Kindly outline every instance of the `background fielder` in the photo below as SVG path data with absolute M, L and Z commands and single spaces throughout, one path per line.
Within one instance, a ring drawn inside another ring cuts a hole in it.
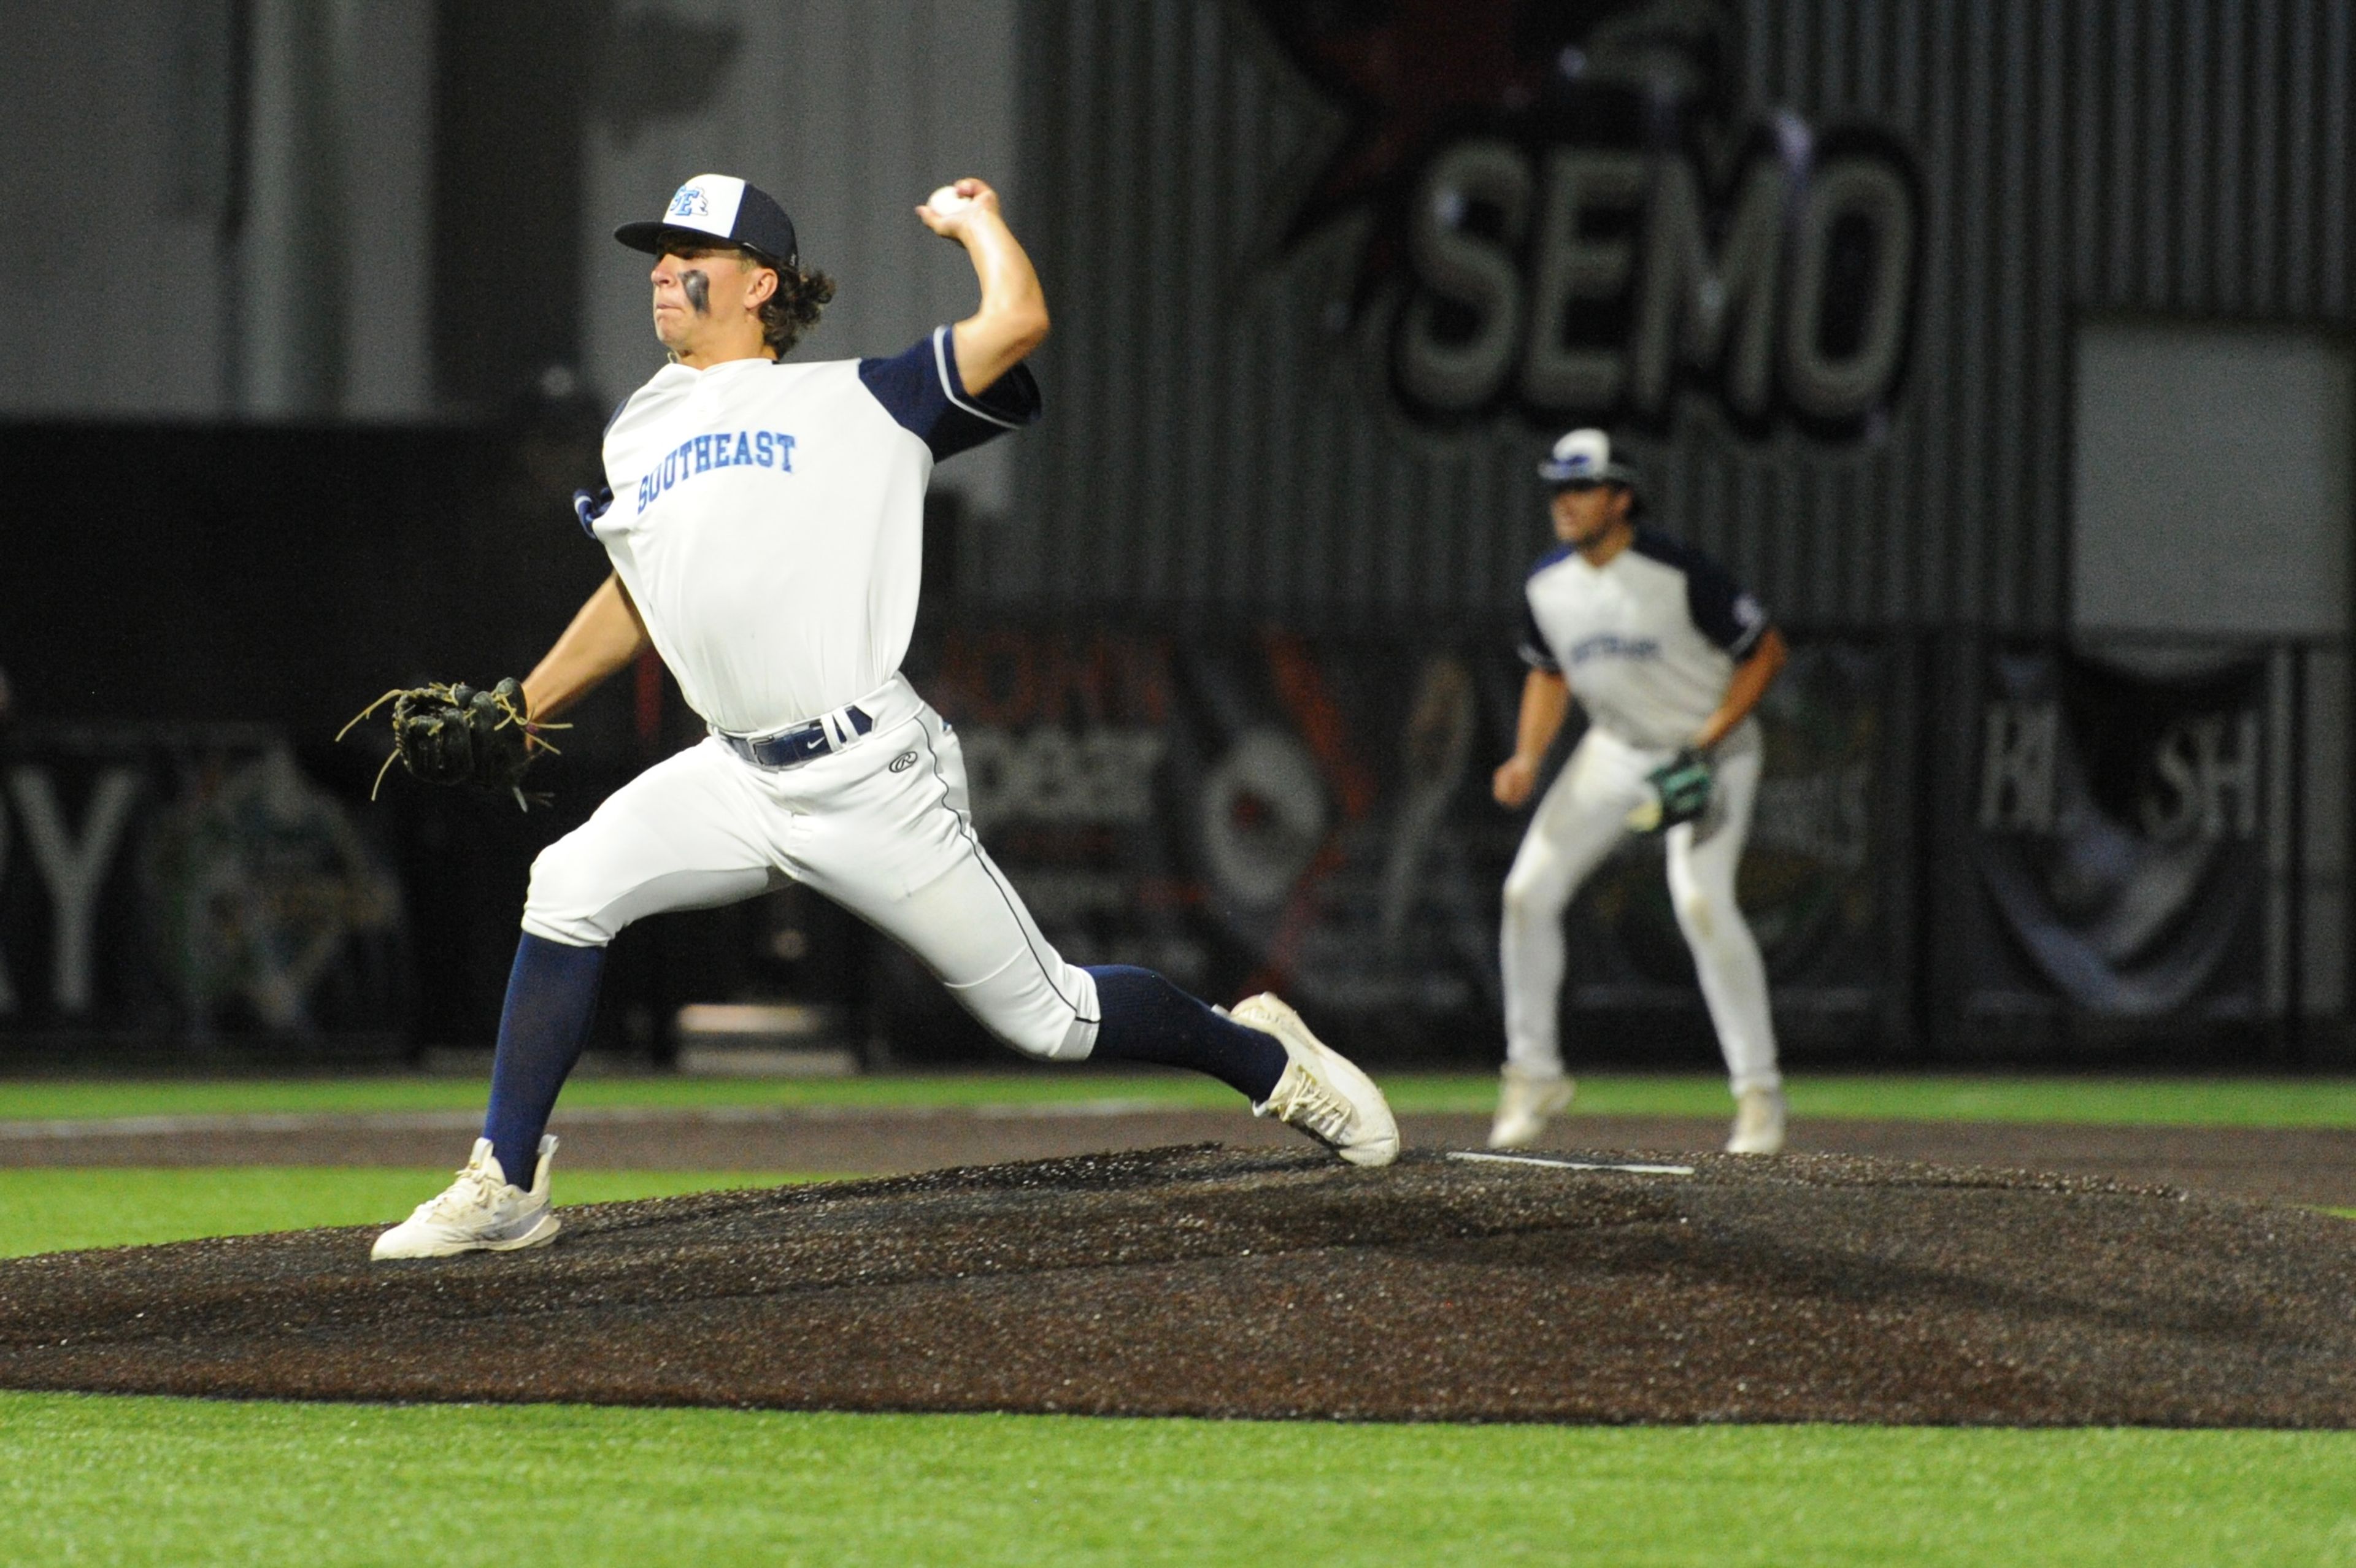
M 1397 1153 L 1397 1129 L 1378 1091 L 1271 996 L 1216 1012 L 1143 968 L 1069 965 L 1047 942 L 974 834 L 958 739 L 898 673 L 917 608 L 923 496 L 934 463 L 1037 418 L 1042 399 L 1023 361 L 1048 330 L 1039 280 L 981 180 L 942 187 L 916 214 L 968 251 L 981 289 L 978 312 L 891 357 L 787 365 L 781 358 L 832 296 L 832 281 L 802 269 L 791 219 L 771 197 L 736 177 L 705 174 L 679 188 L 661 219 L 622 226 L 616 238 L 653 256 L 653 323 L 670 360 L 618 409 L 604 440 L 607 494 L 578 498 L 580 518 L 614 563 L 609 577 L 522 685 L 520 723 L 546 721 L 652 645 L 711 732 L 707 740 L 647 770 L 535 861 L 501 1022 L 484 1134 L 455 1184 L 376 1242 L 379 1259 L 536 1246 L 554 1238 L 545 1123 L 589 1033 L 606 944 L 631 922 L 669 910 L 723 905 L 797 880 L 833 899 L 905 945 L 1003 1042 L 1043 1061 L 1109 1056 L 1210 1072 L 1356 1164 L 1383 1165 Z
M 1502 951 L 1507 1048 L 1491 1147 L 1524 1147 L 1571 1102 L 1558 1031 L 1565 955 L 1560 917 L 1580 884 L 1638 824 L 1666 823 L 1667 875 L 1676 915 L 1692 955 L 1738 1104 L 1730 1152 L 1773 1152 L 1783 1144 L 1784 1113 L 1763 961 L 1735 899 L 1735 878 L 1760 776 L 1762 752 L 1753 710 L 1786 656 L 1783 641 L 1756 602 L 1706 557 L 1637 524 L 1639 475 L 1612 459 L 1608 436 L 1590 428 L 1562 436 L 1538 471 L 1556 487 L 1549 510 L 1559 544 L 1537 561 L 1526 582 L 1525 677 L 1515 754 L 1495 771 L 1492 792 L 1507 807 L 1523 805 L 1575 695 L 1590 725 L 1536 812 L 1505 884 Z

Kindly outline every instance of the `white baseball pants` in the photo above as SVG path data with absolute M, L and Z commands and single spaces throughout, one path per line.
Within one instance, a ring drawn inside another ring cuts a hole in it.
M 847 749 L 780 770 L 750 763 L 713 737 L 652 767 L 609 797 L 584 825 L 543 850 L 534 864 L 522 926 L 537 936 L 577 946 L 604 945 L 633 921 L 667 911 L 726 905 L 797 881 L 826 895 L 905 946 L 1001 1040 L 1033 1058 L 1070 1061 L 1091 1053 L 1099 1015 L 1093 976 L 1064 961 L 1040 933 L 1013 888 L 982 848 L 972 828 L 962 752 L 952 729 L 899 677 L 859 702 L 876 726 Z
M 1555 1075 L 1564 1071 L 1558 1026 L 1566 955 L 1561 916 L 1581 883 L 1629 834 L 1625 817 L 1651 795 L 1645 777 L 1673 753 L 1637 747 L 1591 724 L 1537 809 L 1505 884 L 1501 949 L 1508 1061 L 1535 1075 Z M 1735 899 L 1735 878 L 1759 784 L 1763 754 L 1754 721 L 1746 720 L 1713 753 L 1714 801 L 1702 821 L 1673 827 L 1665 835 L 1667 877 L 1675 913 L 1690 949 L 1734 1093 L 1781 1085 L 1763 960 Z

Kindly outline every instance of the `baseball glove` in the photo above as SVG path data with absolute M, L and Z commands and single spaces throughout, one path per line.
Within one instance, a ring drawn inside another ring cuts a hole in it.
M 550 801 L 545 795 L 527 795 L 519 786 L 538 751 L 556 751 L 544 738 L 544 730 L 565 727 L 536 724 L 526 716 L 520 684 L 510 677 L 487 690 L 465 685 L 434 684 L 387 692 L 344 726 L 337 740 L 390 701 L 394 750 L 377 776 L 378 786 L 396 759 L 414 777 L 430 784 L 467 785 L 516 800 L 520 808 Z
M 1653 796 L 1629 815 L 1628 825 L 1638 832 L 1655 833 L 1700 817 L 1708 808 L 1715 782 L 1708 759 L 1693 747 L 1686 747 L 1646 776 Z

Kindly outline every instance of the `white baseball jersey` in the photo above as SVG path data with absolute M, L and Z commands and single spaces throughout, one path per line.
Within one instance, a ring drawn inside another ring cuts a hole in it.
M 1533 667 L 1564 674 L 1592 723 L 1638 747 L 1666 749 L 1685 745 L 1722 703 L 1736 661 L 1747 656 L 1770 623 L 1763 609 L 1708 557 L 1641 526 L 1630 545 L 1598 569 L 1566 544 L 1540 558 L 1526 580 L 1522 656 Z
M 770 735 L 873 693 L 894 675 L 910 642 L 920 587 L 922 502 L 934 462 L 1038 418 L 1041 403 L 1035 380 L 1019 365 L 975 398 L 958 378 L 951 331 L 944 326 L 895 357 L 795 364 L 752 357 L 700 369 L 669 364 L 623 403 L 605 434 L 604 463 L 614 502 L 592 524 L 691 709 L 723 731 L 745 736 Z
M 959 739 L 895 670 L 910 639 L 919 587 L 921 500 L 934 461 L 1038 416 L 1037 384 L 1020 366 L 974 398 L 958 379 L 948 329 L 891 358 L 786 366 L 765 359 L 661 370 L 618 411 L 605 443 L 612 501 L 588 522 L 631 592 L 656 645 L 698 713 L 729 734 L 765 737 L 858 702 L 868 729 L 829 732 L 830 747 L 790 764 L 760 765 L 711 736 L 642 773 L 535 860 L 522 924 L 531 934 L 573 946 L 601 946 L 633 922 L 671 909 L 720 907 L 796 881 L 829 897 L 908 949 L 1004 1042 L 1036 1058 L 1073 1060 L 1092 1052 L 1100 1017 L 1093 977 L 1057 955 L 975 837 Z

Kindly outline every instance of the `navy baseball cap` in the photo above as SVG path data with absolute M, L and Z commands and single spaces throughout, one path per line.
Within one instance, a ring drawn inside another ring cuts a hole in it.
M 1610 437 L 1601 429 L 1584 428 L 1567 432 L 1555 443 L 1547 457 L 1537 465 L 1538 475 L 1558 488 L 1610 483 L 1634 487 L 1640 484 L 1639 473 L 1631 465 L 1612 461 Z
M 742 247 L 787 267 L 798 268 L 797 236 L 789 218 L 776 199 L 739 177 L 707 173 L 693 176 L 675 191 L 662 219 L 627 223 L 616 228 L 614 237 L 626 246 L 650 254 L 660 254 L 660 236 L 667 230 L 694 231 L 710 235 L 715 243 Z

